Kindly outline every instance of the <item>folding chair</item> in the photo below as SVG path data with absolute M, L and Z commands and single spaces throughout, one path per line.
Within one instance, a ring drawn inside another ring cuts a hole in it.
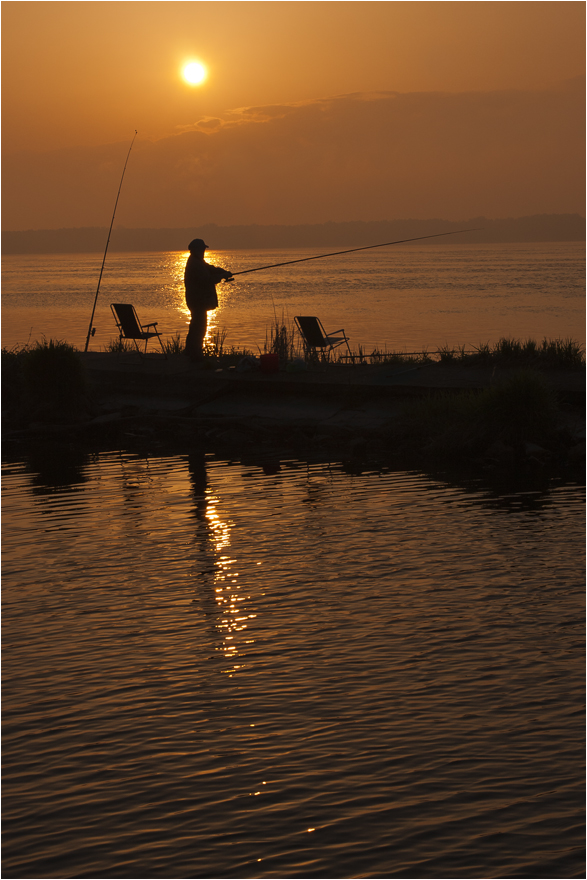
M 339 345 L 346 344 L 350 357 L 352 355 L 344 329 L 337 330 L 327 334 L 318 318 L 311 316 L 295 316 L 294 319 L 307 353 L 320 351 L 324 358 L 326 350 L 329 355 Z
M 163 354 L 167 358 L 161 339 L 161 335 L 157 329 L 158 322 L 152 322 L 144 325 L 139 322 L 137 314 L 133 305 L 129 304 L 113 303 L 111 309 L 120 335 L 118 340 L 128 339 L 133 340 L 139 356 L 143 356 L 139 348 L 137 340 L 145 341 L 145 346 L 143 354 L 146 354 L 147 347 L 149 339 L 155 337 L 159 340 Z M 152 331 L 148 328 L 154 328 Z

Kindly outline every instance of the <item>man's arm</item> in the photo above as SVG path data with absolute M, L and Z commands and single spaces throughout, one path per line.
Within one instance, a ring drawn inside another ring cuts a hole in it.
M 231 272 L 220 267 L 213 266 L 209 266 L 210 275 L 215 284 L 222 280 L 230 280 L 234 277 Z

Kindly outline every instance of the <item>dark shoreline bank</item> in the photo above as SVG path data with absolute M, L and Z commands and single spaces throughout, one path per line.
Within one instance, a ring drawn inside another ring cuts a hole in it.
M 455 365 L 332 365 L 314 370 L 268 374 L 216 367 L 196 368 L 180 355 L 139 357 L 134 354 L 89 353 L 81 356 L 87 389 L 74 408 L 53 416 L 46 408 L 24 409 L 12 404 L 4 413 L 3 460 L 14 461 L 26 458 L 64 466 L 87 455 L 117 450 L 151 456 L 203 452 L 276 471 L 283 460 L 341 462 L 346 469 L 358 471 L 367 468 L 416 469 L 428 472 L 449 472 L 509 484 L 531 485 L 555 479 L 583 482 L 585 461 L 585 370 L 540 370 L 540 382 L 557 397 L 556 414 L 544 431 L 540 426 L 508 437 L 507 431 L 469 432 L 467 421 L 451 422 L 451 408 L 475 404 L 476 397 L 521 373 L 513 369 L 466 368 Z M 413 413 L 422 410 L 418 418 L 430 421 L 424 429 L 414 427 Z M 449 423 L 432 424 L 440 412 L 446 412 Z

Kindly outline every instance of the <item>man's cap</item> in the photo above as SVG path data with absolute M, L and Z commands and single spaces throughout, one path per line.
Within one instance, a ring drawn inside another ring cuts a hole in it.
M 194 239 L 189 244 L 188 248 L 190 252 L 204 250 L 208 248 L 208 245 L 201 239 Z

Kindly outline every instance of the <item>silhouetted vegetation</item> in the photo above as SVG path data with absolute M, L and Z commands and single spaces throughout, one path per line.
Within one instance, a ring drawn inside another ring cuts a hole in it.
M 446 347 L 438 349 L 438 357 L 441 363 L 471 366 L 485 366 L 544 367 L 557 369 L 578 369 L 585 366 L 585 349 L 573 339 L 544 339 L 539 343 L 530 338 L 524 341 L 508 338 L 502 338 L 492 346 L 488 343 L 468 351 L 463 347 L 452 348 Z
M 544 339 L 540 342 L 529 338 L 525 340 L 503 337 L 493 344 L 485 343 L 467 349 L 466 346 L 445 346 L 432 351 L 407 352 L 375 348 L 369 351 L 360 345 L 349 354 L 342 351 L 311 353 L 305 350 L 294 323 L 282 315 L 267 328 L 263 348 L 258 346 L 259 353 L 278 353 L 281 368 L 285 368 L 290 361 L 304 359 L 309 367 L 321 363 L 357 365 L 427 366 L 437 363 L 459 367 L 580 370 L 585 368 L 585 347 L 573 339 Z M 239 359 L 252 356 L 252 352 L 244 347 L 226 346 L 227 331 L 220 327 L 205 344 L 203 366 L 239 363 Z M 116 339 L 107 344 L 103 350 L 114 353 L 137 351 L 132 341 Z M 185 344 L 178 334 L 162 343 L 167 355 L 182 354 Z
M 286 318 L 282 315 L 281 319 L 275 318 L 274 322 L 266 332 L 266 336 L 264 348 L 264 353 L 278 354 L 280 364 L 284 365 L 295 358 L 304 357 L 295 328 L 292 324 L 287 322 Z
M 58 419 L 72 417 L 79 411 L 86 388 L 85 375 L 78 351 L 66 342 L 44 339 L 19 349 L 2 349 L 2 391 L 4 408 L 22 410 L 41 418 Z
M 531 339 L 523 341 L 510 338 L 502 338 L 492 345 L 487 343 L 468 349 L 464 345 L 453 347 L 447 346 L 439 348 L 433 353 L 426 351 L 408 353 L 375 349 L 369 353 L 359 346 L 350 359 L 347 354 L 339 356 L 339 360 L 365 364 L 427 365 L 439 362 L 444 365 L 451 365 L 463 367 L 495 367 L 565 369 L 575 370 L 585 368 L 585 348 L 573 339 L 543 339 L 541 343 Z
M 559 411 L 556 394 L 546 378 L 536 371 L 521 370 L 487 388 L 477 391 L 461 391 L 457 393 L 444 393 L 412 401 L 404 406 L 401 430 L 404 440 L 411 446 L 432 455 L 445 458 L 482 455 L 493 447 L 513 455 L 524 444 L 550 443 L 559 424 Z
M 426 350 L 418 352 L 387 351 L 376 348 L 369 352 L 360 346 L 352 352 L 351 356 L 340 353 L 334 358 L 337 363 L 371 364 L 390 364 L 414 366 L 422 366 L 438 363 L 463 367 L 475 367 L 534 368 L 578 370 L 585 368 L 585 348 L 573 339 L 544 339 L 540 342 L 530 339 L 523 341 L 510 338 L 502 338 L 492 345 L 487 343 L 468 349 L 464 346 L 442 347 L 431 353 Z

